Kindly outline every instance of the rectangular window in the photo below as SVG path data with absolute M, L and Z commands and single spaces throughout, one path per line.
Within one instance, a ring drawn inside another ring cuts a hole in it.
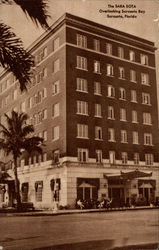
M 96 73 L 100 74 L 100 62 L 98 61 L 94 61 L 94 73 Z
M 18 90 L 16 88 L 13 93 L 13 100 L 17 100 L 18 94 Z
M 77 101 L 77 114 L 86 115 L 88 115 L 88 103 L 84 101 Z
M 53 64 L 53 73 L 55 73 L 59 71 L 60 69 L 60 60 L 58 59 L 54 61 Z
M 119 91 L 119 98 L 123 100 L 126 100 L 126 90 L 124 88 L 120 88 Z
M 47 89 L 45 88 L 44 87 L 41 93 L 42 93 L 42 98 L 46 98 L 47 96 Z
M 102 163 L 102 150 L 96 150 L 96 162 L 98 163 Z
M 109 64 L 107 64 L 106 68 L 106 72 L 107 76 L 113 76 L 114 74 L 113 65 Z
M 47 153 L 43 153 L 43 162 L 47 161 Z
M 128 162 L 128 156 L 127 152 L 122 152 L 121 154 L 122 162 L 123 164 L 127 164 Z
M 43 136 L 42 136 L 45 142 L 46 140 L 47 142 L 47 131 L 45 131 L 47 130 L 43 131 Z
M 42 119 L 47 119 L 47 109 L 44 109 L 42 112 Z
M 102 111 L 101 104 L 95 104 L 95 117 L 102 117 Z
M 152 146 L 152 134 L 150 133 L 144 133 L 144 145 L 148 145 Z
M 139 139 L 138 132 L 134 131 L 132 133 L 133 140 L 133 144 L 139 144 Z
M 79 56 L 77 56 L 77 67 L 78 69 L 87 70 L 87 58 Z
M 48 53 L 47 48 L 46 46 L 43 50 L 43 57 L 44 59 L 47 55 Z
M 78 78 L 76 80 L 77 85 L 77 89 L 75 90 L 83 92 L 88 92 L 87 80 L 86 79 Z
M 148 85 L 149 85 L 149 74 L 145 73 L 141 73 L 141 84 Z
M 142 65 L 148 65 L 148 56 L 144 54 L 141 54 L 140 57 L 140 61 Z
M 113 97 L 114 99 L 115 95 L 115 88 L 113 86 L 109 85 L 108 86 L 108 97 Z
M 60 41 L 59 37 L 58 37 L 54 39 L 53 42 L 53 51 L 56 51 L 58 49 L 60 45 Z
M 122 47 L 118 47 L 118 57 L 123 58 L 124 58 L 124 48 Z
M 142 104 L 150 105 L 151 104 L 150 99 L 150 94 L 148 93 L 142 93 Z
M 42 155 L 40 155 L 42 154 L 38 155 L 38 163 L 40 164 L 42 161 Z
M 52 140 L 58 140 L 59 138 L 59 126 L 56 126 L 52 128 Z
M 59 163 L 60 155 L 60 151 L 58 150 L 54 150 L 53 153 L 53 159 L 54 163 Z
M 43 181 L 39 181 L 35 183 L 35 196 L 36 202 L 41 202 L 42 200 L 42 195 L 43 185 Z
M 97 95 L 101 95 L 101 83 L 99 82 L 94 82 L 94 94 Z
M 113 142 L 115 142 L 115 130 L 113 128 L 109 128 L 108 131 L 108 141 Z
M 82 138 L 88 138 L 88 125 L 82 124 L 77 124 L 77 137 Z
M 137 78 L 136 71 L 132 70 L 130 70 L 130 81 L 135 82 L 137 82 Z
M 115 151 L 109 151 L 109 160 L 110 164 L 115 164 L 116 159 L 115 158 Z
M 134 163 L 135 165 L 139 164 L 140 158 L 139 153 L 134 153 Z
M 145 154 L 145 164 L 148 165 L 153 165 L 154 159 L 154 158 L 153 154 Z
M 45 49 L 44 47 L 36 57 L 36 62 L 38 63 L 42 61 L 47 55 L 47 47 L 45 47 Z
M 20 108 L 20 112 L 26 112 L 26 105 L 25 101 L 21 103 Z
M 47 68 L 43 68 L 42 75 L 43 73 L 43 78 L 46 78 L 47 76 Z
M 123 67 L 119 67 L 119 78 L 124 79 L 125 79 L 125 71 Z
M 151 114 L 149 113 L 143 113 L 143 124 L 148 125 L 152 125 L 152 123 Z
M 60 87 L 60 81 L 59 80 L 55 82 L 52 84 L 52 94 L 55 95 L 59 93 Z
M 131 90 L 131 102 L 137 102 L 137 95 L 136 90 Z
M 108 106 L 108 119 L 115 119 L 114 112 L 114 107 L 112 106 Z
M 130 61 L 135 61 L 135 52 L 131 50 L 129 52 L 129 57 Z
M 112 44 L 108 43 L 106 43 L 106 52 L 108 55 L 112 55 Z
M 127 131 L 125 130 L 121 130 L 121 143 L 127 143 L 128 142 L 127 139 Z
M 95 139 L 100 140 L 102 139 L 102 128 L 97 126 L 95 128 Z
M 52 107 L 52 116 L 55 117 L 59 116 L 60 111 L 59 108 L 59 103 L 55 103 L 57 104 L 53 104 Z
M 120 111 L 120 121 L 126 121 L 126 109 L 121 108 Z
M 87 37 L 83 35 L 79 34 L 77 34 L 77 46 L 85 48 L 87 48 Z
M 78 148 L 78 161 L 83 162 L 87 162 L 88 160 L 88 149 L 80 148 Z
M 20 167 L 24 167 L 25 165 L 25 159 L 21 159 L 20 162 Z
M 93 40 L 94 44 L 94 50 L 96 51 L 100 51 L 100 41 L 96 39 Z
M 132 121 L 133 123 L 137 123 L 138 121 L 137 115 L 137 111 L 136 110 L 132 110 Z
M 44 48 L 40 51 L 38 55 L 37 54 L 35 58 L 37 59 L 36 60 L 36 63 L 40 63 L 47 55 L 47 47 Z

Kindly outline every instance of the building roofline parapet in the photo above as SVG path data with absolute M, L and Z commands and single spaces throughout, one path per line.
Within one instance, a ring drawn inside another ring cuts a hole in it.
M 78 25 L 79 26 L 81 25 L 87 28 L 96 29 L 93 31 L 98 32 L 96 31 L 101 32 L 104 34 L 110 34 L 115 35 L 115 39 L 117 37 L 121 39 L 125 39 L 129 42 L 135 42 L 141 49 L 142 47 L 140 46 L 144 46 L 147 47 L 147 50 L 154 51 L 157 49 L 154 45 L 154 42 L 132 35 L 128 33 L 123 32 L 113 28 L 111 28 L 102 24 L 97 23 L 93 21 L 77 16 L 71 14 L 67 12 L 63 15 L 52 24 L 49 29 L 36 39 L 33 43 L 28 46 L 26 50 L 30 52 L 32 52 L 35 50 L 46 40 L 54 33 L 64 24 Z M 0 78 L 4 76 L 7 72 L 8 74 L 8 69 L 4 69 L 0 74 Z

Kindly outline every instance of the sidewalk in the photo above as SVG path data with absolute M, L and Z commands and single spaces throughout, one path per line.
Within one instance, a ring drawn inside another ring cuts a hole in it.
M 142 210 L 149 209 L 159 209 L 159 207 L 156 207 L 145 206 L 141 207 L 125 208 L 118 208 L 104 209 L 106 208 L 100 209 L 80 209 L 56 210 L 39 210 L 23 212 L 16 212 L 15 210 L 7 209 L 0 209 L 0 216 L 53 216 L 69 214 L 94 213 L 99 213 L 103 212 L 107 213 L 107 212 L 128 211 Z

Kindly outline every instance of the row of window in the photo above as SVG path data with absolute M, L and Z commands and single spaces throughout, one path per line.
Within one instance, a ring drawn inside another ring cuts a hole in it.
M 47 56 L 48 54 L 48 49 L 49 48 L 45 47 L 40 50 L 38 52 L 35 56 L 35 63 L 37 64 L 44 60 Z M 59 37 L 55 37 L 57 38 L 53 39 L 52 46 L 52 51 L 55 51 L 59 48 L 60 44 L 60 39 Z
M 85 139 L 89 139 L 88 132 L 88 125 L 84 124 L 77 124 L 77 138 Z M 60 130 L 59 126 L 55 126 L 53 127 L 52 128 L 52 140 L 58 140 L 60 136 Z M 153 145 L 152 140 L 152 134 L 150 133 L 144 133 L 144 145 L 152 146 Z M 95 139 L 98 140 L 103 140 L 102 129 L 103 128 L 99 126 L 95 126 Z M 115 129 L 113 128 L 108 128 L 108 141 L 111 142 L 116 142 L 115 137 Z M 121 143 L 128 143 L 128 132 L 125 130 L 121 130 Z M 137 131 L 133 131 L 132 134 L 132 143 L 135 144 L 139 144 L 139 134 Z M 37 135 L 44 138 L 44 140 L 47 140 L 47 131 L 42 131 L 44 132 L 41 132 Z M 36 121 L 39 122 L 36 124 L 39 124 L 41 120 Z
M 89 150 L 86 148 L 78 148 L 77 151 L 77 157 L 79 162 L 88 162 L 89 160 Z M 29 165 L 33 164 L 34 165 L 37 163 L 39 163 L 47 161 L 47 153 L 42 154 L 44 155 L 32 156 L 34 157 L 29 157 L 27 164 Z M 154 157 L 153 154 L 147 153 L 145 155 L 145 164 L 148 165 L 153 165 L 154 161 Z M 96 161 L 97 163 L 101 163 L 103 162 L 102 151 L 101 149 L 97 149 L 95 152 L 96 156 Z M 115 151 L 109 151 L 109 163 L 112 164 L 116 164 L 116 156 Z M 56 163 L 58 163 L 60 158 L 60 151 L 58 150 L 54 150 L 53 153 L 53 161 Z M 128 162 L 128 153 L 126 152 L 121 152 L 121 156 L 122 164 L 127 164 Z M 140 162 L 140 154 L 136 152 L 134 154 L 133 161 L 134 159 L 134 164 L 139 164 Z M 25 159 L 22 159 L 21 162 L 21 166 L 22 168 L 25 164 Z
M 36 165 L 34 164 L 39 163 L 47 161 L 47 154 L 45 151 L 45 153 L 37 155 L 35 155 L 33 156 L 28 158 L 28 162 L 26 164 L 25 159 L 21 159 L 20 164 L 21 168 L 22 167 L 25 165 L 32 165 L 30 164 Z
M 84 115 L 89 115 L 88 110 L 88 103 L 84 101 L 77 101 L 77 114 Z M 152 125 L 152 121 L 151 114 L 147 112 L 143 112 L 143 124 L 148 125 Z M 95 104 L 95 111 L 94 116 L 100 118 L 102 117 L 102 105 L 100 104 Z M 115 114 L 114 107 L 112 106 L 108 106 L 108 119 L 110 119 L 114 120 L 115 118 Z M 127 121 L 127 114 L 126 109 L 122 108 L 120 108 L 120 121 Z M 136 110 L 132 110 L 131 112 L 132 120 L 133 123 L 138 123 L 138 114 Z M 130 111 L 129 112 L 130 114 Z
M 15 76 L 13 76 L 13 79 L 9 78 L 5 81 L 0 84 L 0 93 L 2 93 L 12 85 L 14 84 L 16 80 Z
M 87 59 L 86 57 L 78 56 L 77 57 L 77 63 L 76 65 L 78 69 L 84 70 L 88 70 L 88 66 Z M 147 73 L 143 73 L 143 71 L 140 75 L 140 79 L 141 83 L 146 85 L 150 85 L 149 78 L 149 74 Z M 111 64 L 107 64 L 106 67 L 106 75 L 109 76 L 114 76 L 114 66 Z M 101 66 L 100 61 L 94 61 L 94 73 L 101 74 Z M 130 81 L 136 83 L 137 81 L 137 73 L 136 71 L 131 69 L 130 72 Z M 121 79 L 125 79 L 125 71 L 124 67 L 118 67 L 118 77 Z
M 47 119 L 47 109 L 43 109 L 45 110 L 40 111 L 37 113 L 36 113 L 30 117 L 29 118 L 27 122 L 35 126 L 39 124 L 44 120 Z M 83 101 L 77 101 L 77 114 L 82 115 L 88 115 L 88 103 Z M 151 113 L 145 112 L 143 112 L 142 117 L 144 126 L 145 125 L 152 125 L 152 120 Z M 60 103 L 54 103 L 52 106 L 52 117 L 54 118 L 59 116 L 60 114 Z M 98 118 L 102 118 L 102 105 L 100 104 L 95 104 L 94 109 L 94 116 Z M 126 109 L 122 108 L 120 108 L 119 119 L 123 122 L 127 122 L 127 114 Z M 115 120 L 115 111 L 113 106 L 108 106 L 108 113 L 107 118 L 111 120 Z M 136 110 L 132 110 L 131 113 L 131 119 L 132 123 L 138 123 L 138 114 Z M 25 104 L 27 103 L 23 102 L 21 105 L 21 111 L 24 112 L 25 112 L 26 107 Z M 1 118 L 0 121 L 1 122 L 3 123 L 3 117 L 0 117 Z
M 34 85 L 38 84 L 45 78 L 46 78 L 48 73 L 47 72 L 47 68 L 43 68 L 43 69 L 33 76 L 31 80 L 31 83 L 27 85 L 29 89 L 30 88 L 34 86 Z M 4 83 L 3 81 L 1 85 L 0 83 L 0 93 L 2 93 L 7 89 L 13 84 L 14 84 L 16 80 L 14 76 L 13 81 L 11 78 L 7 79 Z M 13 90 L 11 94 L 9 95 L 8 96 L 9 100 L 11 98 L 12 100 L 16 100 L 18 96 L 18 89 L 14 89 L 16 90 Z
M 14 89 L 9 95 L 2 99 L 2 100 L 0 103 L 0 108 L 4 107 L 10 103 L 10 100 L 17 100 L 18 96 L 18 89 Z M 42 71 L 41 71 L 32 78 L 32 83 L 28 86 L 31 87 L 41 82 L 47 75 L 47 68 L 43 68 Z M 86 92 L 88 91 L 87 80 L 85 79 L 77 78 L 77 90 L 81 91 Z M 146 73 L 141 73 L 141 83 L 147 85 L 149 85 L 149 75 Z M 58 59 L 53 62 L 53 72 L 55 73 L 60 70 L 60 63 L 59 59 Z M 134 70 L 130 70 L 130 80 L 134 82 L 136 82 L 136 73 Z M 97 94 L 101 94 L 101 87 L 99 82 L 96 82 L 94 87 L 95 87 Z M 59 88 L 59 83 L 58 81 L 54 83 L 53 84 L 53 94 L 57 92 Z M 107 71 L 108 75 L 113 75 L 113 66 L 111 65 L 107 65 Z M 115 89 L 114 91 L 112 86 L 111 90 L 109 86 L 108 91 L 108 96 L 115 96 Z M 124 78 L 124 68 L 120 67 L 119 68 L 120 78 Z M 79 62 L 77 66 L 79 68 L 83 67 L 81 63 L 81 60 L 84 58 L 82 57 L 77 57 Z M 94 65 L 97 65 L 97 61 L 96 64 Z
M 85 148 L 78 148 L 78 161 L 83 162 L 88 162 L 89 158 L 89 150 Z M 145 154 L 145 164 L 148 165 L 153 165 L 154 159 L 154 158 L 153 154 Z M 109 160 L 110 164 L 116 164 L 116 162 L 115 151 L 109 151 Z M 102 155 L 102 150 L 98 149 L 97 151 L 96 149 L 96 162 L 101 163 L 102 163 L 103 160 Z M 127 164 L 128 162 L 128 153 L 126 152 L 121 152 L 121 156 L 122 164 Z M 134 153 L 134 164 L 139 164 L 140 160 L 140 156 L 139 153 Z
M 44 60 L 48 55 L 48 49 L 49 48 L 45 47 L 40 50 L 39 50 L 35 56 L 35 64 L 37 64 Z M 45 68 L 32 78 L 32 84 L 29 86 L 31 87 L 42 81 L 42 79 L 46 77 L 47 75 L 47 68 Z M 7 89 L 13 84 L 14 84 L 16 80 L 15 76 L 13 76 L 13 80 L 10 78 L 9 78 L 4 82 L 1 84 L 0 85 L 0 93 L 2 93 Z M 55 51 L 59 48 L 60 44 L 60 40 L 58 36 L 57 38 L 54 39 L 53 42 L 52 50 Z M 59 70 L 59 58 L 58 60 L 54 62 L 54 64 L 53 69 L 54 67 L 56 72 L 57 71 Z
M 88 93 L 88 84 L 86 79 L 78 78 L 77 77 L 76 86 L 77 84 L 76 89 L 78 91 Z M 142 92 L 142 104 L 145 104 L 150 105 L 151 103 L 150 94 L 145 92 Z M 100 82 L 94 82 L 94 94 L 97 95 L 102 95 L 102 91 L 101 84 Z M 108 85 L 107 88 L 107 96 L 110 97 L 115 98 L 115 87 L 111 86 L 113 85 Z M 126 89 L 124 88 L 119 88 L 119 99 L 126 100 Z M 131 102 L 137 102 L 137 94 L 136 90 L 131 90 Z
M 77 136 L 78 138 L 87 139 L 89 138 L 88 133 L 88 125 L 84 124 L 77 124 Z M 112 142 L 116 142 L 115 137 L 115 129 L 113 128 L 108 128 L 108 141 Z M 103 138 L 102 133 L 102 127 L 96 126 L 95 127 L 95 139 L 100 140 L 104 139 Z M 152 134 L 150 133 L 144 133 L 144 145 L 152 145 Z M 121 130 L 121 143 L 128 143 L 128 134 L 126 130 Z M 135 144 L 139 144 L 139 133 L 137 131 L 133 131 L 132 134 L 132 143 Z
M 84 48 L 87 48 L 87 38 L 86 36 L 81 34 L 77 34 L 76 38 L 77 40 L 77 46 Z M 113 55 L 113 45 L 110 43 L 106 42 L 105 45 L 105 50 L 104 52 L 109 55 Z M 149 65 L 148 58 L 149 60 L 148 55 L 141 53 L 140 56 L 140 63 L 143 65 Z M 101 50 L 101 41 L 97 39 L 93 39 L 93 44 L 94 50 L 100 52 Z M 118 57 L 123 59 L 125 58 L 125 54 L 124 47 L 119 46 L 118 49 Z M 129 50 L 129 60 L 135 62 L 136 60 L 136 56 L 135 51 L 131 50 Z
M 40 111 L 32 116 L 28 118 L 30 119 L 27 120 L 27 123 L 32 125 L 35 126 L 43 122 L 43 120 L 47 119 L 47 109 L 43 109 L 45 110 Z

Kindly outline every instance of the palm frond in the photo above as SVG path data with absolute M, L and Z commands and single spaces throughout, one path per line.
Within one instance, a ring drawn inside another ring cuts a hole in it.
M 3 150 L 6 154 L 7 155 L 12 151 L 9 144 L 8 143 L 3 140 L 5 139 L 0 139 L 0 149 L 4 149 Z
M 0 127 L 1 127 L 0 133 L 2 133 L 4 137 L 10 137 L 11 133 L 10 132 L 4 125 L 0 123 Z
M 43 138 L 34 136 L 30 138 L 28 138 L 26 139 L 23 144 L 23 148 L 29 153 L 33 152 L 34 151 L 40 153 L 42 153 L 42 149 L 41 146 L 43 142 Z
M 47 18 L 49 17 L 47 9 L 48 9 L 48 1 L 46 0 L 33 0 L 29 1 L 23 0 L 14 0 L 15 3 L 20 6 L 20 7 L 24 12 L 26 14 L 30 17 L 33 22 L 38 26 L 39 23 L 44 29 L 48 29 L 49 27 L 48 23 L 47 22 Z
M 22 129 L 22 133 L 21 136 L 24 137 L 25 137 L 31 133 L 35 132 L 34 131 L 34 129 L 33 125 L 27 125 Z
M 34 23 L 38 26 L 39 23 L 44 29 L 48 29 L 49 27 L 47 20 L 50 16 L 48 13 L 48 0 L 29 0 L 31 1 L 25 0 L 0 0 L 0 3 L 7 4 L 13 4 L 13 2 L 17 4 L 23 11 L 25 14 L 29 16 Z
M 21 91 L 26 90 L 26 84 L 30 82 L 31 72 L 31 67 L 35 65 L 34 64 L 33 58 L 30 53 L 26 51 L 23 47 L 23 45 L 21 39 L 17 38 L 14 32 L 12 32 L 10 27 L 2 23 L 0 23 L 0 64 L 6 69 L 10 69 L 17 79 L 19 80 L 20 86 Z

